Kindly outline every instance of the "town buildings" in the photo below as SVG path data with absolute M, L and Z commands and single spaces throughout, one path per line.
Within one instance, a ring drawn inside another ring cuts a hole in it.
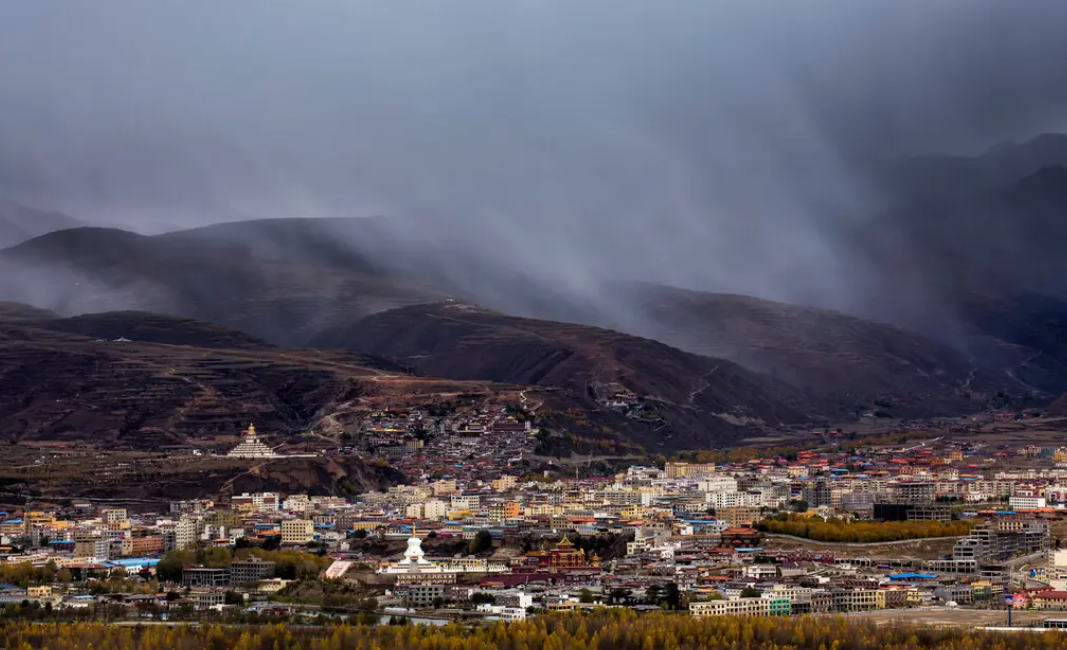
M 107 506 L 34 507 L 7 514 L 0 522 L 9 560 L 67 569 L 73 575 L 121 575 L 132 581 L 149 579 L 157 563 L 171 550 L 196 550 L 181 557 L 208 558 L 222 547 L 230 551 L 227 562 L 196 560 L 183 568 L 180 584 L 190 589 L 188 603 L 211 608 L 239 606 L 218 600 L 228 590 L 252 601 L 271 598 L 294 575 L 265 557 L 270 552 L 327 554 L 331 560 L 321 579 L 356 582 L 385 601 L 422 609 L 463 602 L 473 614 L 520 621 L 527 611 L 602 606 L 654 606 L 667 600 L 697 616 L 742 615 L 764 616 L 911 607 L 952 602 L 964 607 L 983 607 L 1024 590 L 1027 604 L 1049 610 L 1058 607 L 1067 588 L 1067 556 L 1055 551 L 1051 524 L 1066 516 L 1067 468 L 1057 467 L 1054 454 L 993 450 L 955 443 L 789 452 L 734 461 L 632 465 L 613 475 L 545 474 L 508 461 L 518 441 L 499 438 L 488 452 L 476 446 L 484 435 L 526 436 L 526 426 L 512 426 L 500 412 L 450 423 L 437 438 L 406 451 L 401 463 L 446 450 L 449 455 L 421 460 L 403 484 L 345 497 L 303 493 L 256 492 L 181 500 L 153 511 Z M 943 557 L 922 560 L 879 548 L 877 558 L 867 548 L 800 551 L 765 532 L 767 516 L 786 512 L 807 522 L 913 524 L 933 527 L 959 521 L 974 523 Z M 370 434 L 391 441 L 429 424 L 428 415 L 382 415 Z M 1048 589 L 1038 589 L 1016 570 L 1017 565 L 1041 566 L 1046 556 Z M 50 594 L 34 586 L 34 598 L 57 598 Z

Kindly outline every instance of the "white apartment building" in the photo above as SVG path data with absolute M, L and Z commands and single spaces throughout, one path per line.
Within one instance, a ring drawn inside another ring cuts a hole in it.
M 482 604 L 477 607 L 478 611 L 497 617 L 501 620 L 506 622 L 525 621 L 527 614 L 525 608 L 519 607 L 510 607 L 487 604 Z
M 307 494 L 299 494 L 297 495 L 289 495 L 283 502 L 282 509 L 291 512 L 308 512 L 311 508 L 311 501 Z
M 690 614 L 697 617 L 710 616 L 743 615 L 752 616 L 769 616 L 771 611 L 771 600 L 757 597 L 749 598 L 733 598 L 691 603 L 689 607 Z
M 451 510 L 467 510 L 477 512 L 480 507 L 480 497 L 477 495 L 456 495 L 451 497 Z
M 723 508 L 752 506 L 753 507 L 759 507 L 764 505 L 762 493 L 756 492 L 708 492 L 705 496 L 705 501 L 708 506 L 717 509 Z
M 1009 500 L 1009 508 L 1016 510 L 1032 510 L 1046 507 L 1046 500 L 1044 497 L 1030 496 L 1012 496 Z
M 434 496 L 446 496 L 454 494 L 458 492 L 458 487 L 455 479 L 442 479 L 433 483 L 432 487 Z
M 726 475 L 713 475 L 707 476 L 700 479 L 697 484 L 697 490 L 705 492 L 736 492 L 738 489 L 738 484 L 736 478 Z
M 514 489 L 517 484 L 517 479 L 515 476 L 503 475 L 491 482 L 491 487 L 497 491 L 506 491 Z
M 196 544 L 198 536 L 198 524 L 196 520 L 188 517 L 182 516 L 176 523 L 174 527 L 175 537 L 175 549 L 184 550 Z
M 424 503 L 424 510 L 423 514 L 424 518 L 432 520 L 441 520 L 446 516 L 449 509 L 449 504 L 442 500 L 436 499 L 431 499 Z
M 236 508 L 244 507 L 259 512 L 264 512 L 277 511 L 281 505 L 282 500 L 279 494 L 274 492 L 264 492 L 252 494 L 246 493 L 232 497 L 231 504 Z

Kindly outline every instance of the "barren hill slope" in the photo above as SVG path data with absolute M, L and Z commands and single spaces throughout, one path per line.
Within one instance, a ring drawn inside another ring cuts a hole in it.
M 1050 414 L 1058 416 L 1067 416 L 1067 392 L 1050 405 L 1049 410 Z
M 971 393 L 987 387 L 966 354 L 945 344 L 897 327 L 854 317 L 842 313 L 734 295 L 706 293 L 658 286 L 632 287 L 633 321 L 638 332 L 694 353 L 723 357 L 844 405 L 860 406 L 876 399 L 899 402 L 914 413 L 926 409 L 928 413 L 963 411 L 973 407 Z
M 673 430 L 666 435 L 683 436 L 689 444 L 720 442 L 750 434 L 736 425 L 745 422 L 761 422 L 770 427 L 802 423 L 811 419 L 794 392 L 728 361 L 690 354 L 658 342 L 600 328 L 508 316 L 466 304 L 445 302 L 394 309 L 368 317 L 351 326 L 325 333 L 315 341 L 316 346 L 342 348 L 397 358 L 427 374 L 458 379 L 475 379 L 558 387 L 588 396 L 588 409 L 600 409 L 593 399 L 609 397 L 613 391 L 626 390 L 655 401 Z
M 122 311 L 87 314 L 65 319 L 49 319 L 35 322 L 34 327 L 55 331 L 66 332 L 92 338 L 113 340 L 126 339 L 137 342 L 177 345 L 189 345 L 206 348 L 263 350 L 275 347 L 264 341 L 235 330 L 196 320 L 146 312 Z
M 311 350 L 281 350 L 271 347 L 228 349 L 98 339 L 38 328 L 30 324 L 0 323 L 0 440 L 65 440 L 132 448 L 188 443 L 193 438 L 204 438 L 209 445 L 217 436 L 233 436 L 253 421 L 266 433 L 282 435 L 329 426 L 345 420 L 352 411 L 372 409 L 363 402 L 381 400 L 400 405 L 407 401 L 433 403 L 437 395 L 480 390 L 507 392 L 509 388 L 414 377 L 386 361 L 352 353 Z M 194 328 L 197 337 L 203 328 Z
M 367 413 L 387 408 L 436 408 L 459 397 L 477 395 L 494 403 L 543 405 L 554 427 L 577 433 L 593 432 L 603 438 L 653 446 L 664 443 L 647 422 L 634 422 L 613 411 L 589 410 L 589 399 L 582 393 L 560 388 L 534 388 L 482 380 L 469 381 L 413 375 L 406 364 L 352 351 L 309 349 L 279 349 L 238 333 L 195 321 L 138 313 L 114 313 L 33 323 L 0 321 L 0 442 L 60 442 L 104 446 L 113 449 L 153 449 L 170 445 L 224 446 L 236 443 L 236 435 L 252 421 L 276 445 L 297 432 L 338 435 Z M 711 433 L 697 426 L 689 437 L 673 440 L 666 449 L 737 440 L 746 431 L 724 423 Z M 45 328 L 55 327 L 108 332 L 140 330 L 169 343 L 89 337 Z M 244 347 L 206 347 L 233 344 Z
M 0 301 L 0 322 L 31 322 L 56 319 L 60 316 L 49 310 L 22 303 Z

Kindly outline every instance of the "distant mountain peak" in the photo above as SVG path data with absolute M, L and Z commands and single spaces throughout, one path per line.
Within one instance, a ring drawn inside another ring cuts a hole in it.
M 62 214 L 36 209 L 0 196 L 0 248 L 10 247 L 39 236 L 59 230 L 74 228 L 83 225 L 77 220 Z
M 1059 165 L 1045 165 L 1032 174 L 1020 180 L 1011 187 L 1013 195 L 1046 197 L 1051 196 L 1059 200 L 1067 195 L 1067 167 Z
M 1059 182 L 1067 179 L 1067 167 L 1060 165 L 1046 165 L 1041 167 L 1038 171 L 1028 177 L 1024 181 L 1031 179 L 1050 180 Z
M 1067 134 L 1052 132 L 1040 134 L 1029 141 L 1025 146 L 1045 146 L 1050 145 L 1067 146 Z

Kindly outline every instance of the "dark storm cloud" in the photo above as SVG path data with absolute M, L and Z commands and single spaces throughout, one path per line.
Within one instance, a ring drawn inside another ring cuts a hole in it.
M 919 153 L 981 150 L 996 142 L 1067 126 L 1066 3 L 1047 1 L 950 0 L 844 1 L 587 0 L 226 2 L 11 2 L 0 5 L 0 192 L 27 202 L 149 231 L 251 216 L 403 215 L 412 239 L 474 241 L 491 260 L 581 294 L 606 275 L 842 305 L 867 289 L 867 275 L 853 273 L 848 234 L 886 198 L 870 186 L 861 170 L 876 160 Z

